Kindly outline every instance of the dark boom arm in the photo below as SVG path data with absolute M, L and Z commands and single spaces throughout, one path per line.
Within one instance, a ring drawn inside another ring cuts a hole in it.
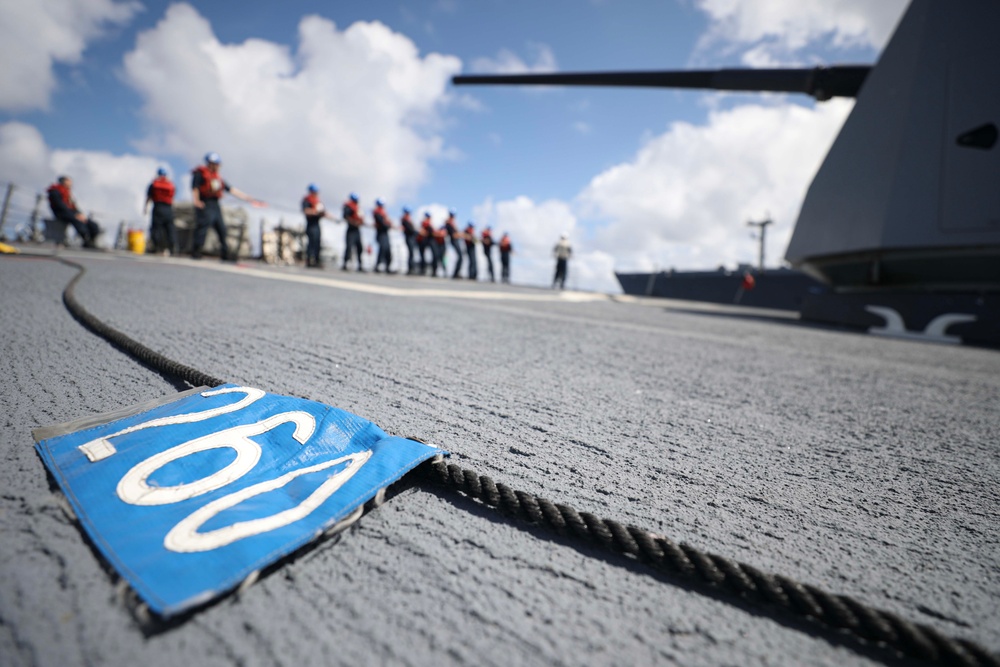
M 686 88 L 739 91 L 806 93 L 819 100 L 826 100 L 832 97 L 856 97 L 871 67 L 866 65 L 846 65 L 803 69 L 730 69 L 708 70 L 522 74 L 506 75 L 462 75 L 453 77 L 452 82 L 457 85 L 475 84 L 601 86 Z

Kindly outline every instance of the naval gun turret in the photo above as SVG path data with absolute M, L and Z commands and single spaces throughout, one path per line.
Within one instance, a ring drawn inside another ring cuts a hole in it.
M 785 256 L 789 263 L 830 285 L 830 291 L 805 298 L 801 311 L 802 318 L 859 327 L 875 332 L 1000 346 L 1000 115 L 1000 86 L 996 86 L 996 72 L 1000 71 L 1000 44 L 993 34 L 1000 23 L 1000 2 L 989 0 L 938 1 L 913 0 L 875 66 L 849 65 L 803 69 L 738 69 L 643 72 L 567 73 L 453 77 L 454 84 L 632 86 L 799 93 L 823 100 L 833 97 L 856 97 L 855 106 L 808 189 Z

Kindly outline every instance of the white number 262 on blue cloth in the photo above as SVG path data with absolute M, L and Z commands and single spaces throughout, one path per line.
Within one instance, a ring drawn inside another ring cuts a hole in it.
M 94 544 L 156 614 L 167 617 L 202 603 L 238 585 L 248 575 L 313 540 L 421 462 L 442 452 L 431 446 L 387 434 L 371 422 L 350 413 L 312 401 L 267 393 L 255 388 L 227 385 L 212 389 L 201 388 L 118 412 L 33 431 L 39 454 L 59 484 Z

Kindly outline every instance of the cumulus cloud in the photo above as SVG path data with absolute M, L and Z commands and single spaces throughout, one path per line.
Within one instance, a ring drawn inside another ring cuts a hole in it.
M 88 43 L 98 37 L 109 27 L 127 23 L 142 7 L 136 2 L 119 2 L 115 0 L 34 0 L 28 1 L 8 0 L 0 4 L 0 62 L 3 62 L 4 76 L 0 78 L 0 109 L 19 111 L 47 108 L 56 83 L 53 67 L 56 63 L 74 64 L 79 62 Z
M 0 181 L 16 183 L 20 186 L 27 186 L 42 187 L 54 174 L 50 165 L 50 151 L 42 135 L 34 126 L 19 122 L 10 122 L 0 125 Z
M 721 49 L 725 52 L 739 51 L 744 65 L 756 67 L 771 67 L 800 63 L 803 59 L 814 60 L 816 55 L 808 53 L 810 48 L 823 45 L 835 48 L 866 48 L 879 50 L 884 46 L 909 0 L 749 0 L 696 0 L 696 6 L 708 15 L 711 22 L 708 30 L 702 37 L 696 52 L 696 59 L 706 59 L 710 52 Z
M 787 103 L 770 106 L 747 104 L 728 110 L 711 112 L 705 124 L 673 123 L 667 132 L 648 141 L 629 162 L 615 166 L 594 177 L 575 202 L 578 218 L 593 221 L 595 246 L 615 256 L 620 270 L 650 270 L 656 268 L 707 268 L 756 260 L 756 242 L 750 239 L 746 223 L 770 215 L 774 221 L 768 232 L 766 253 L 772 266 L 784 253 L 804 192 L 854 103 L 837 100 L 810 108 Z
M 447 81 L 462 68 L 458 58 L 437 54 L 421 56 L 411 40 L 378 22 L 358 22 L 342 30 L 325 18 L 313 15 L 301 19 L 296 50 L 257 38 L 234 44 L 220 43 L 208 21 L 188 4 L 174 4 L 154 28 L 139 35 L 134 49 L 124 57 L 124 78 L 144 99 L 143 113 L 149 122 L 150 133 L 139 145 L 145 152 L 178 155 L 195 164 L 208 150 L 222 154 L 224 176 L 242 190 L 271 201 L 293 201 L 310 181 L 318 184 L 329 200 L 355 190 L 368 202 L 380 197 L 391 203 L 413 194 L 429 178 L 429 162 L 451 156 L 441 136 L 441 109 L 448 104 Z

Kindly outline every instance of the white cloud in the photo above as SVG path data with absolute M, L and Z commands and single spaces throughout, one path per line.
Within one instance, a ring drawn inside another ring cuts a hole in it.
M 379 196 L 391 204 L 413 194 L 429 177 L 429 161 L 453 156 L 440 137 L 442 108 L 450 102 L 445 89 L 451 75 L 461 70 L 459 59 L 434 53 L 421 57 L 413 42 L 378 22 L 358 22 L 341 31 L 330 20 L 310 15 L 300 21 L 298 50 L 257 38 L 237 44 L 223 44 L 216 37 L 209 22 L 188 4 L 175 4 L 154 28 L 139 35 L 134 49 L 124 57 L 124 78 L 144 99 L 143 111 L 153 130 L 139 145 L 147 152 L 176 154 L 196 164 L 208 150 L 222 154 L 224 176 L 240 189 L 265 200 L 295 202 L 307 183 L 317 182 L 330 205 L 351 191 L 359 192 L 365 205 Z
M 534 64 L 529 64 L 514 52 L 507 49 L 500 50 L 494 58 L 481 57 L 473 60 L 471 64 L 471 70 L 478 73 L 507 74 L 544 73 L 557 71 L 558 67 L 555 56 L 551 48 L 543 44 L 529 44 L 528 49 L 534 57 Z
M 21 187 L 31 187 L 42 188 L 55 175 L 50 165 L 50 152 L 41 133 L 34 126 L 19 122 L 10 122 L 0 125 L 0 181 L 12 182 Z
M 110 26 L 127 23 L 142 7 L 136 2 L 118 2 L 114 0 L 6 0 L 0 4 L 0 60 L 3 64 L 4 75 L 0 79 L 0 109 L 19 111 L 48 108 L 51 95 L 57 83 L 53 69 L 54 63 L 74 64 L 79 62 L 88 43 L 99 36 Z
M 705 125 L 674 123 L 667 132 L 648 141 L 629 162 L 615 166 L 594 177 L 575 203 L 578 218 L 595 222 L 594 246 L 615 256 L 620 270 L 650 270 L 656 268 L 702 268 L 756 261 L 756 246 L 745 223 L 768 214 L 776 221 L 768 230 L 766 254 L 772 267 L 782 257 L 807 186 L 854 103 L 836 100 L 810 108 L 787 103 L 771 106 L 748 104 L 725 111 L 712 111 Z
M 745 65 L 757 67 L 771 67 L 800 63 L 803 58 L 816 59 L 808 50 L 822 43 L 837 49 L 852 48 L 882 49 L 907 5 L 909 0 L 752 0 L 696 0 L 696 5 L 709 16 L 711 23 L 707 32 L 702 36 L 696 53 L 699 58 L 706 58 L 711 51 L 721 49 L 725 52 L 742 50 L 742 60 Z

